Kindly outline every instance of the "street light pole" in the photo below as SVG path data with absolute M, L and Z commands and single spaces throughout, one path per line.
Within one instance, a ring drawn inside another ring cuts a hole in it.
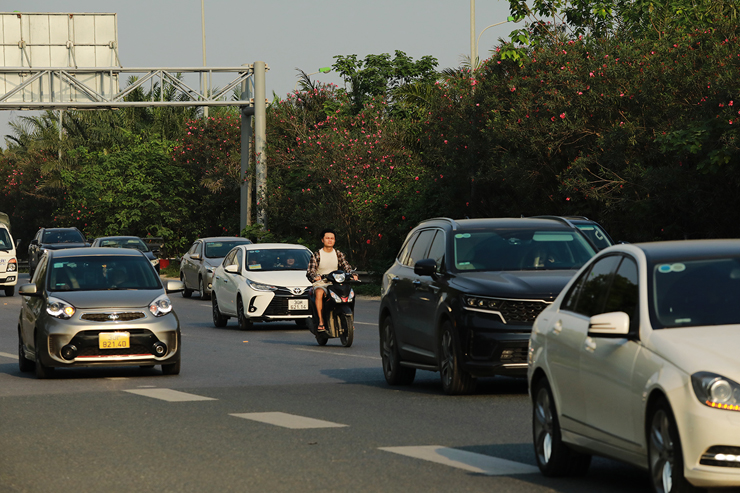
M 327 73 L 331 72 L 331 67 L 323 67 L 318 70 L 318 71 L 307 74 L 306 73 L 306 77 L 320 73 Z M 297 91 L 297 88 L 299 81 L 297 81 L 294 87 L 294 92 Z
M 470 61 L 471 71 L 475 70 L 477 63 L 476 64 L 477 56 L 477 50 L 475 34 L 476 30 L 475 25 L 475 0 L 470 0 L 470 36 L 471 50 Z
M 475 57 L 476 65 L 477 67 L 478 55 L 479 57 L 478 49 L 480 38 L 485 31 L 490 28 L 510 22 L 518 22 L 522 19 L 516 19 L 512 16 L 509 16 L 506 21 L 502 21 L 488 26 L 481 31 L 476 41 L 475 48 L 476 46 L 475 53 Z
M 203 59 L 203 66 L 206 67 L 207 66 L 206 59 L 206 47 L 205 24 L 204 1 L 205 0 L 201 0 L 201 6 L 202 28 L 202 37 Z M 203 73 L 204 83 L 206 96 L 208 93 L 208 75 L 205 73 Z M 206 120 L 208 119 L 209 111 L 208 106 L 204 106 L 204 116 Z

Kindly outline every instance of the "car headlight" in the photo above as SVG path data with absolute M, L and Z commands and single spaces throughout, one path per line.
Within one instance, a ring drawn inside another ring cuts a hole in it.
M 471 308 L 476 308 L 481 309 L 498 311 L 503 303 L 503 300 L 497 299 L 479 297 L 471 296 L 464 296 L 463 299 L 464 306 Z
M 246 281 L 249 286 L 253 289 L 259 291 L 275 291 L 279 288 L 278 287 L 271 285 L 269 285 L 252 281 L 248 279 Z
M 170 299 L 166 295 L 162 295 L 154 300 L 149 305 L 149 309 L 152 314 L 156 317 L 160 317 L 165 315 L 171 312 L 173 308 Z
M 150 262 L 152 265 L 156 267 L 158 264 L 159 266 L 159 259 L 155 259 L 157 258 L 150 260 Z
M 695 393 L 697 397 L 701 402 L 709 407 L 728 410 L 740 411 L 740 385 L 734 381 L 717 374 L 708 372 L 699 372 L 691 375 L 692 385 Z
M 48 300 L 46 310 L 49 315 L 53 317 L 66 320 L 71 318 L 74 314 L 76 310 L 74 306 L 62 300 L 53 297 L 49 297 Z
M 11 258 L 8 262 L 6 269 L 6 272 L 13 272 L 17 271 L 17 262 L 15 258 Z

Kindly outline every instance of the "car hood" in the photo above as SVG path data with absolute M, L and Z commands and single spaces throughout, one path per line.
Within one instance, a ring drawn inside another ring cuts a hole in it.
M 67 302 L 71 304 L 78 309 L 121 308 L 146 308 L 156 298 L 164 294 L 164 290 L 160 289 L 145 290 L 112 290 L 90 291 L 62 291 L 50 292 L 49 295 Z
M 508 271 L 486 272 L 475 272 L 458 274 L 453 282 L 467 292 L 475 294 L 498 297 L 554 300 L 560 292 L 578 270 L 543 270 L 541 271 Z
M 219 266 L 223 261 L 224 257 L 217 257 L 215 258 L 208 257 L 204 258 L 204 264 L 209 267 L 215 268 Z
M 256 272 L 249 272 L 247 277 L 254 282 L 284 287 L 306 287 L 311 285 L 306 276 L 306 270 L 296 270 L 294 271 L 278 271 Z
M 645 344 L 647 348 L 668 361 L 689 375 L 700 371 L 715 372 L 740 383 L 740 365 L 737 360 L 737 349 L 740 344 L 740 325 L 726 325 L 724 326 L 711 326 L 676 328 L 654 330 Z

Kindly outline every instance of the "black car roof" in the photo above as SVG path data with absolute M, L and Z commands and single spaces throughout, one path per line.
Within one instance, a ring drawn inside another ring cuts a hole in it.
M 451 225 L 453 230 L 469 230 L 499 228 L 503 229 L 528 228 L 543 228 L 559 230 L 571 230 L 571 228 L 563 223 L 553 219 L 543 218 L 489 218 L 459 219 L 455 220 L 448 218 L 431 218 L 420 223 L 418 227 L 433 225 Z
M 644 251 L 647 259 L 653 263 L 657 263 L 681 260 L 697 260 L 715 258 L 721 258 L 740 257 L 740 239 L 720 239 L 716 240 L 694 240 L 672 241 L 640 243 L 634 245 Z
M 73 248 L 58 250 L 49 250 L 50 255 L 55 258 L 90 256 L 141 256 L 144 254 L 137 249 L 123 248 L 97 247 L 87 247 L 83 248 Z

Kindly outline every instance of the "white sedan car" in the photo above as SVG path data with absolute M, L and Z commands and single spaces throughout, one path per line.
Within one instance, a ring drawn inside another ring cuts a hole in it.
M 649 470 L 653 488 L 658 493 L 687 492 L 698 488 L 740 486 L 740 308 L 740 240 L 701 240 L 616 245 L 602 251 L 584 266 L 553 303 L 536 318 L 530 341 L 528 374 L 530 395 L 533 400 L 533 436 L 538 466 L 546 476 L 585 475 L 592 454 L 614 458 Z
M 249 244 L 236 246 L 227 254 L 220 266 L 215 269 L 213 280 L 212 303 L 213 322 L 216 327 L 224 327 L 230 317 L 236 317 L 240 328 L 244 330 L 250 329 L 254 321 L 264 321 L 294 320 L 299 327 L 305 327 L 310 314 L 308 300 L 308 292 L 311 285 L 305 275 L 311 253 L 305 246 L 290 244 L 274 243 L 276 244 Z

